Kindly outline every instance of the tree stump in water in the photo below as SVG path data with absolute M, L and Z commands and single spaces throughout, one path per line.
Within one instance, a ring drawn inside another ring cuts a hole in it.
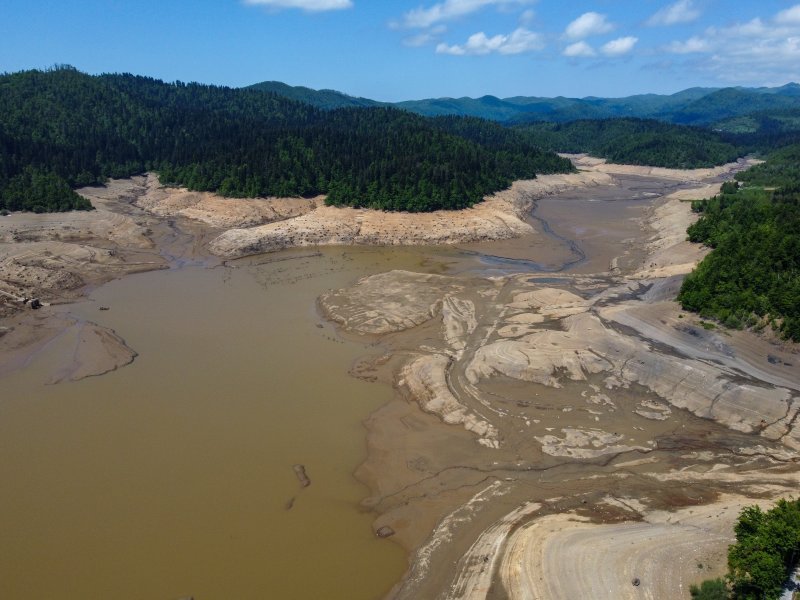
M 312 483 L 306 473 L 305 466 L 300 464 L 296 464 L 292 466 L 294 471 L 302 487 L 307 487 Z

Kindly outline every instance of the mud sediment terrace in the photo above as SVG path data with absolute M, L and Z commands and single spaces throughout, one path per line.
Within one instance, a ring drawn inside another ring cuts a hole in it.
M 321 200 L 234 200 L 161 187 L 152 175 L 83 191 L 99 210 L 64 218 L 16 215 L 0 221 L 0 281 L 8 297 L 36 296 L 50 302 L 75 298 L 82 286 L 146 268 L 158 268 L 209 251 L 222 258 L 326 244 L 456 245 L 445 273 L 395 269 L 368 276 L 318 297 L 318 309 L 346 337 L 368 342 L 375 351 L 353 366 L 353 375 L 394 385 L 397 396 L 367 419 L 369 455 L 355 475 L 371 489 L 363 507 L 375 513 L 374 531 L 386 531 L 410 553 L 409 570 L 390 594 L 396 598 L 688 598 L 688 585 L 723 572 L 734 520 L 743 505 L 768 502 L 798 489 L 800 358 L 796 348 L 756 334 L 709 329 L 673 302 L 681 281 L 706 251 L 687 242 L 685 232 L 694 217 L 686 200 L 713 195 L 724 178 L 746 163 L 693 172 L 612 165 L 586 157 L 572 157 L 580 172 L 519 183 L 474 208 L 456 213 L 390 214 L 322 206 Z M 116 333 L 90 323 L 56 323 L 41 313 L 16 313 L 0 348 L 19 367 L 28 349 L 66 326 L 75 338 L 75 352 L 58 371 L 58 380 L 75 379 L 123 366 L 135 356 Z M 588 214 L 599 232 L 591 240 L 582 238 Z M 475 241 L 492 242 L 484 255 Z

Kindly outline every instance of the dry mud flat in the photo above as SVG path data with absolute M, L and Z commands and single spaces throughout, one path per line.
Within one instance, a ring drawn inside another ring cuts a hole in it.
M 687 598 L 689 584 L 723 573 L 733 523 L 742 505 L 793 493 L 798 487 L 800 380 L 797 349 L 743 332 L 709 331 L 672 301 L 682 279 L 703 253 L 685 241 L 685 229 L 693 217 L 685 200 L 715 191 L 716 185 L 693 192 L 683 190 L 655 203 L 643 224 L 641 242 L 648 256 L 634 269 L 583 275 L 444 276 L 395 271 L 364 278 L 350 288 L 332 291 L 320 298 L 320 310 L 349 334 L 379 339 L 384 351 L 354 366 L 354 375 L 391 382 L 400 397 L 374 414 L 368 423 L 369 458 L 357 473 L 373 490 L 365 504 L 381 515 L 374 525 L 393 527 L 397 540 L 413 553 L 408 574 L 392 593 L 395 598 Z
M 50 309 L 34 315 L 29 309 L 29 300 L 34 298 L 46 305 L 70 302 L 82 296 L 88 288 L 128 274 L 198 261 L 213 262 L 208 250 L 226 258 L 305 245 L 334 244 L 361 244 L 376 245 L 456 243 L 513 238 L 530 234 L 535 231 L 525 218 L 535 200 L 561 190 L 607 185 L 612 179 L 594 163 L 591 172 L 540 177 L 537 181 L 519 182 L 473 209 L 457 212 L 440 212 L 429 214 L 391 214 L 375 211 L 324 207 L 323 199 L 281 198 L 236 199 L 162 186 L 154 174 L 109 181 L 107 185 L 78 190 L 93 204 L 95 211 L 49 214 L 18 213 L 0 219 L 0 319 L 0 353 L 5 356 L 4 371 L 22 365 L 29 355 L 66 328 L 83 325 L 54 314 Z M 100 365 L 78 371 L 97 375 L 127 362 L 128 358 L 111 359 L 90 351 L 85 356 L 96 355 Z M 109 346 L 94 344 L 95 349 Z
M 621 548 L 637 543 L 637 556 L 657 556 L 646 547 L 681 549 L 680 577 L 658 575 L 656 565 L 640 568 L 640 596 L 629 596 L 630 577 L 620 576 L 605 588 L 582 588 L 560 570 L 577 542 L 553 543 L 546 554 L 549 561 L 536 574 L 551 586 L 564 579 L 575 584 L 577 597 L 680 597 L 688 584 L 725 567 L 720 553 L 736 511 L 717 527 L 715 536 L 696 535 L 696 527 L 649 516 L 654 512 L 707 502 L 722 492 L 760 492 L 764 485 L 796 487 L 800 432 L 796 427 L 800 396 L 795 355 L 760 339 L 741 347 L 721 333 L 709 332 L 658 294 L 669 283 L 595 277 L 563 278 L 560 284 L 538 282 L 530 274 L 482 281 L 393 271 L 362 280 L 354 287 L 321 297 L 322 311 L 349 331 L 369 335 L 382 334 L 389 351 L 357 366 L 359 376 L 389 378 L 405 398 L 378 411 L 369 422 L 370 457 L 358 473 L 375 492 L 367 504 L 382 514 L 376 525 L 390 525 L 407 547 L 417 549 L 409 575 L 396 597 L 467 597 L 562 598 L 572 593 L 518 589 L 532 574 L 498 577 L 533 552 L 524 545 L 540 541 L 535 529 L 525 538 L 508 536 L 541 514 L 573 515 L 566 522 L 645 521 L 628 540 L 626 526 L 608 531 Z M 629 573 L 630 554 L 613 555 L 610 545 L 605 557 L 610 572 Z

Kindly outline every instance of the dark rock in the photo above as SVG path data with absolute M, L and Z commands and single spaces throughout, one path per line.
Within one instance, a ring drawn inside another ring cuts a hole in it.
M 376 535 L 380 538 L 386 538 L 391 536 L 395 534 L 395 531 L 391 527 L 387 526 L 382 526 L 376 531 Z
M 631 583 L 634 587 L 638 587 L 640 584 L 641 583 L 639 578 L 634 578 Z

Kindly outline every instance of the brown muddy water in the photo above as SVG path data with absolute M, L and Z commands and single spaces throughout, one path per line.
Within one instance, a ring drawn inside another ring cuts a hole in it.
M 55 340 L 24 369 L 2 380 L 0 411 L 0 599 L 139 599 L 280 598 L 377 598 L 385 594 L 406 568 L 406 554 L 391 539 L 377 539 L 372 528 L 373 515 L 358 508 L 367 491 L 351 474 L 365 457 L 364 418 L 391 398 L 392 389 L 347 375 L 352 362 L 366 351 L 362 344 L 343 340 L 316 313 L 316 297 L 326 289 L 348 285 L 362 275 L 394 268 L 438 270 L 444 267 L 421 251 L 326 249 L 319 252 L 291 251 L 238 263 L 233 267 L 192 266 L 131 276 L 97 288 L 86 301 L 58 309 L 114 329 L 139 355 L 133 364 L 104 376 L 47 386 L 51 365 L 74 343 L 65 336 Z M 312 484 L 303 489 L 291 468 L 296 462 L 305 465 Z
M 485 272 L 510 273 L 529 271 L 548 273 L 595 273 L 609 271 L 613 266 L 628 267 L 643 257 L 640 241 L 642 234 L 642 220 L 656 197 L 666 195 L 685 186 L 681 183 L 637 176 L 614 176 L 614 185 L 574 189 L 537 200 L 528 221 L 538 234 L 513 239 L 461 245 L 462 250 L 475 253 L 479 259 Z M 619 258 L 617 266 L 610 264 L 613 258 Z

